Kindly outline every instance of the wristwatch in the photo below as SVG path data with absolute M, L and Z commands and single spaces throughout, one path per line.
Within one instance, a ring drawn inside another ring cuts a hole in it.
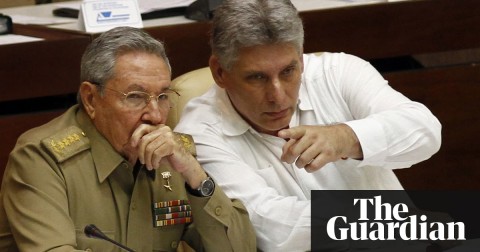
M 211 177 L 207 177 L 206 179 L 202 181 L 198 189 L 192 189 L 188 183 L 185 183 L 186 188 L 189 193 L 196 196 L 201 197 L 209 197 L 214 194 L 213 193 L 215 189 L 215 184 L 212 178 Z

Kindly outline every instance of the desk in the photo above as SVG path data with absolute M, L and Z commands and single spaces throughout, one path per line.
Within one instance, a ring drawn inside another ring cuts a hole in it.
M 0 85 L 0 102 L 26 99 L 38 97 L 61 95 L 76 92 L 80 79 L 80 59 L 83 51 L 90 41 L 88 37 L 56 31 L 45 33 L 44 35 L 26 30 L 15 24 L 14 29 L 17 34 L 25 35 L 44 38 L 45 40 L 33 42 L 6 45 L 0 46 L 0 53 L 2 60 L 0 60 L 0 75 L 2 79 L 2 85 Z
M 314 1 L 310 0 L 293 0 L 299 10 L 305 25 L 305 52 L 330 51 L 341 51 L 353 54 L 368 60 L 434 52 L 473 48 L 480 47 L 480 2 L 476 0 L 436 0 L 394 1 L 370 4 L 349 4 L 345 1 L 333 0 Z M 174 70 L 173 78 L 188 71 L 207 65 L 210 52 L 208 41 L 208 34 L 210 26 L 209 22 L 194 22 L 183 17 L 171 17 L 144 21 L 145 30 L 166 43 L 166 48 Z M 12 8 L 0 10 L 5 13 L 11 15 L 34 13 L 40 17 L 52 17 L 52 10 L 58 5 L 52 4 Z M 81 35 L 93 38 L 96 34 L 88 34 L 79 30 L 75 22 L 47 26 L 49 31 L 62 31 Z
M 300 13 L 305 25 L 305 52 L 330 51 L 341 51 L 353 54 L 372 61 L 416 54 L 448 51 L 480 47 L 480 0 L 418 0 L 416 1 L 400 1 L 371 4 L 348 5 L 343 1 L 344 5 L 330 6 L 326 8 L 313 8 L 303 5 Z M 478 67 L 468 65 L 436 69 L 396 69 L 401 71 L 383 73 L 393 86 L 414 100 L 418 100 L 430 107 L 444 125 L 444 141 L 441 151 L 429 161 L 419 164 L 420 169 L 411 169 L 401 170 L 397 173 L 407 188 L 480 188 L 479 174 L 474 170 L 480 168 L 478 158 L 472 153 L 479 150 L 469 146 L 469 150 L 463 149 L 464 145 L 479 142 L 480 138 L 473 129 L 480 129 L 480 122 L 473 115 L 480 114 L 474 95 L 478 94 L 480 81 L 477 77 Z M 78 84 L 78 65 L 80 54 L 88 42 L 98 34 L 88 34 L 78 30 L 73 22 L 45 27 L 17 24 L 13 29 L 26 35 L 45 37 L 56 36 L 66 36 L 59 41 L 54 39 L 46 41 L 45 47 L 54 48 L 64 43 L 72 46 L 76 51 L 70 52 L 65 44 L 63 50 L 50 52 L 58 54 L 69 53 L 68 62 L 50 67 L 52 63 L 45 54 L 44 59 L 32 58 L 30 63 L 26 64 L 25 71 L 44 65 L 44 69 L 31 76 L 20 81 L 16 79 L 19 73 L 1 78 L 20 87 L 29 81 L 32 91 L 26 91 L 34 96 L 65 95 L 75 92 Z M 209 22 L 194 22 L 181 17 L 173 17 L 144 21 L 145 30 L 166 43 L 166 49 L 171 61 L 174 77 L 194 69 L 207 66 L 210 53 L 208 41 Z M 3 100 L 20 99 L 28 99 L 20 90 L 2 90 Z M 33 10 L 25 7 L 5 9 L 0 11 L 10 15 L 24 11 L 31 14 Z M 20 47 L 0 48 L 0 54 L 11 52 L 10 57 L 21 51 Z M 50 16 L 53 5 L 28 7 L 40 8 Z M 451 110 L 453 102 L 459 110 L 469 113 L 459 113 Z M 60 78 L 52 78 L 50 73 L 52 69 L 56 69 L 55 73 Z M 5 162 L 6 153 L 0 159 L 0 168 Z M 19 135 L 9 134 L 8 138 L 16 139 Z M 454 177 L 460 168 L 463 175 Z M 451 94 L 463 92 L 454 99 Z M 48 90 L 51 85 L 60 88 Z M 2 136 L 6 130 L 0 127 Z M 29 52 L 21 57 L 28 58 Z M 0 70 L 8 66 L 0 65 Z M 333 0 L 316 1 L 333 2 Z M 463 178 L 468 182 L 462 183 Z M 470 126 L 464 129 L 464 125 Z
M 14 31 L 18 34 L 44 38 L 42 41 L 5 45 L 0 46 L 0 75 L 1 79 L 0 92 L 0 133 L 2 140 L 0 147 L 0 175 L 3 175 L 3 169 L 6 163 L 9 153 L 13 147 L 19 135 L 30 128 L 43 124 L 62 112 L 64 110 L 57 103 L 60 99 L 50 99 L 52 97 L 75 93 L 78 88 L 80 76 L 80 58 L 84 49 L 90 42 L 90 38 L 76 34 L 72 34 L 54 30 L 41 34 L 40 27 L 35 27 L 32 32 L 28 27 L 15 25 Z M 38 101 L 32 103 L 32 99 Z
M 33 6 L 26 6 L 2 9 L 2 12 L 13 17 L 16 15 L 36 17 L 43 19 L 54 19 L 56 20 L 47 26 L 51 28 L 82 32 L 78 26 L 76 20 L 67 18 L 55 17 L 51 14 L 55 8 L 62 7 L 79 8 L 82 1 L 70 1 L 67 3 L 59 3 L 45 4 Z M 363 5 L 368 5 L 380 3 L 384 4 L 390 2 L 411 1 L 409 0 L 354 0 L 352 1 L 344 0 L 290 0 L 295 5 L 299 12 L 302 12 L 314 10 L 321 10 L 339 8 Z M 186 18 L 182 16 L 174 16 L 165 18 L 144 20 L 143 23 L 144 27 L 155 27 L 181 24 L 188 23 L 194 23 L 195 21 Z

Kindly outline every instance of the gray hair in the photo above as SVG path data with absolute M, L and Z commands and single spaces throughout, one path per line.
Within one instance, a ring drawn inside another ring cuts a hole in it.
M 87 81 L 99 85 L 102 93 L 106 82 L 114 77 L 114 68 L 118 57 L 126 53 L 136 51 L 142 51 L 156 55 L 163 59 L 168 66 L 171 73 L 171 67 L 163 43 L 155 39 L 141 29 L 130 27 L 117 27 L 103 33 L 92 41 L 87 47 L 81 59 L 81 71 L 80 75 L 81 81 Z M 81 103 L 81 99 L 77 98 L 78 102 Z
M 222 67 L 229 70 L 237 59 L 239 50 L 244 47 L 249 47 L 251 46 L 284 43 L 290 43 L 296 48 L 299 54 L 303 53 L 304 33 L 302 21 L 299 16 L 297 10 L 289 0 L 226 0 L 215 9 L 213 16 L 213 25 L 211 33 L 210 43 L 213 54 L 217 56 Z

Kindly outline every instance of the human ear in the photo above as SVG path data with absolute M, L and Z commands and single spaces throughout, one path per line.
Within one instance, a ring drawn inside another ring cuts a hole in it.
M 214 81 L 215 79 L 216 84 L 222 88 L 226 87 L 225 86 L 224 74 L 225 72 L 223 68 L 221 66 L 218 59 L 215 55 L 212 55 L 209 60 L 209 65 Z
M 82 102 L 83 106 L 84 109 L 92 120 L 94 119 L 95 115 L 95 103 L 97 88 L 97 86 L 89 82 L 85 82 L 87 81 L 81 83 L 79 91 L 80 94 L 80 98 Z

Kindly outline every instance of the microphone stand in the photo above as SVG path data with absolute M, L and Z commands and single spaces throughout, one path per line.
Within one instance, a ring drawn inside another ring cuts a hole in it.
M 123 245 L 113 240 L 108 237 L 99 229 L 93 224 L 91 224 L 86 226 L 85 225 L 84 232 L 88 238 L 95 238 L 105 240 L 109 242 L 110 242 L 126 251 L 133 252 L 135 252 L 136 251 Z

